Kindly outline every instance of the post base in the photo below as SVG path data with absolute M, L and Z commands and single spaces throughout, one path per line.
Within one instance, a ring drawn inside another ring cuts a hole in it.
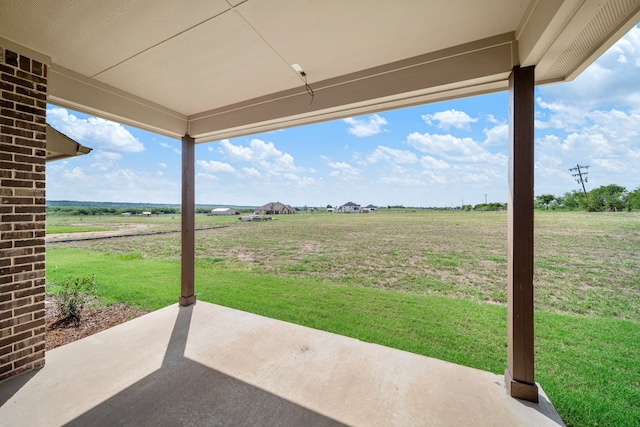
M 539 402 L 538 397 L 538 388 L 536 384 L 523 383 L 513 379 L 508 369 L 505 369 L 505 385 L 507 389 L 508 394 L 512 397 L 532 402 L 537 403 Z
M 196 303 L 196 296 L 195 294 L 190 296 L 184 297 L 185 296 L 180 296 L 179 301 L 179 305 L 181 306 L 185 306 L 185 307 Z

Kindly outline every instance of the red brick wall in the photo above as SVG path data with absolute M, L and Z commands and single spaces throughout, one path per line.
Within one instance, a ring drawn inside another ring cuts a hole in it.
M 44 365 L 45 332 L 44 305 L 45 261 L 45 202 L 46 119 L 47 73 L 46 65 L 0 46 L 0 256 L 0 381 L 18 374 Z

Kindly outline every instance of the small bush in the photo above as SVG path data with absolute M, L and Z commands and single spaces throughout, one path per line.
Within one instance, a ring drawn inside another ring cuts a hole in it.
M 81 317 L 81 313 L 85 306 L 89 302 L 90 296 L 95 287 L 95 274 L 88 277 L 71 279 L 61 284 L 61 289 L 59 294 L 56 298 L 56 305 L 61 316 L 63 322 L 72 323 L 76 325 L 80 323 Z

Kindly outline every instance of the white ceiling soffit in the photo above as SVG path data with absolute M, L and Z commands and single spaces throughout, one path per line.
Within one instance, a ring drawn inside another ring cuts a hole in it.
M 0 3 L 0 46 L 34 55 L 49 64 L 49 99 L 52 103 L 177 138 L 187 133 L 201 142 L 326 120 L 507 89 L 508 76 L 514 65 L 535 65 L 538 84 L 566 80 L 576 76 L 640 20 L 640 0 L 458 0 L 436 1 L 412 0 L 310 0 L 306 1 L 272 0 L 5 0 Z M 296 63 L 302 66 L 314 95 L 313 99 L 305 88 L 303 79 L 290 65 Z

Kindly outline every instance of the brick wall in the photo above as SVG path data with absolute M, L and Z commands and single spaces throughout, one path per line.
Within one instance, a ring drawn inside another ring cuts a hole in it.
M 18 374 L 44 365 L 45 331 L 44 293 L 45 273 L 45 200 L 46 121 L 47 73 L 46 65 L 0 46 L 0 271 L 0 381 Z

